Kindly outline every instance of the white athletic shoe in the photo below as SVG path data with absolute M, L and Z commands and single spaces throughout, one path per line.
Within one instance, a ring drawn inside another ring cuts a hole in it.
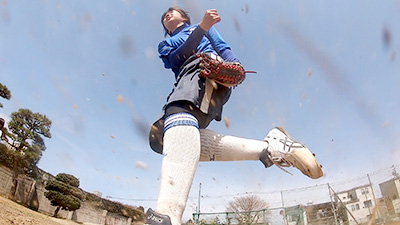
M 267 136 L 264 140 L 268 142 L 269 146 L 264 155 L 268 155 L 270 160 L 266 161 L 271 161 L 277 166 L 283 170 L 290 173 L 281 167 L 290 167 L 292 166 L 298 169 L 304 174 L 313 179 L 316 179 L 324 175 L 323 174 L 321 167 L 314 156 L 305 145 L 302 144 L 291 138 L 287 132 L 281 127 L 276 127 L 269 132 Z

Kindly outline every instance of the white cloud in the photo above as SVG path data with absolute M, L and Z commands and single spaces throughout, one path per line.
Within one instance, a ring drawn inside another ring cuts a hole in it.
M 154 59 L 156 55 L 154 48 L 150 47 L 149 47 L 145 49 L 145 55 L 147 59 Z
M 148 168 L 148 165 L 145 163 L 141 161 L 136 161 L 134 165 L 135 168 L 139 168 L 146 169 Z

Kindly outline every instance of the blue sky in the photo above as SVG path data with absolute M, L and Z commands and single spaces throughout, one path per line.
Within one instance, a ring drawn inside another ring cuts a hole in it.
M 249 192 L 264 192 L 302 187 L 341 181 L 396 164 L 400 161 L 399 139 L 400 123 L 399 117 L 400 75 L 399 51 L 400 47 L 400 3 L 396 1 L 299 1 L 295 2 L 281 1 L 134 1 L 126 0 L 104 1 L 28 1 L 4 1 L 0 2 L 0 82 L 8 87 L 12 94 L 11 100 L 0 99 L 4 106 L 0 111 L 0 116 L 8 120 L 11 113 L 23 107 L 46 115 L 52 120 L 52 138 L 44 140 L 47 147 L 38 166 L 55 175 L 61 172 L 72 174 L 80 179 L 80 186 L 88 192 L 97 191 L 129 204 L 154 208 L 158 192 L 161 157 L 148 147 L 146 127 L 157 118 L 174 81 L 173 72 L 165 70 L 157 54 L 157 45 L 164 38 L 159 16 L 171 5 L 178 5 L 189 11 L 193 23 L 198 23 L 206 9 L 217 8 L 222 20 L 216 27 L 230 45 L 247 70 L 257 70 L 257 75 L 249 74 L 245 82 L 235 89 L 230 100 L 224 109 L 224 115 L 229 121 L 229 128 L 222 122 L 215 122 L 209 128 L 221 133 L 260 140 L 276 125 L 284 126 L 292 136 L 306 144 L 317 156 L 324 169 L 325 177 L 313 181 L 292 168 L 293 177 L 276 168 L 265 169 L 259 161 L 201 163 L 198 168 L 185 215 L 190 218 L 191 206 L 196 205 L 200 182 L 203 195 L 221 196 Z M 203 211 L 223 210 L 225 206 L 222 197 L 201 205 Z

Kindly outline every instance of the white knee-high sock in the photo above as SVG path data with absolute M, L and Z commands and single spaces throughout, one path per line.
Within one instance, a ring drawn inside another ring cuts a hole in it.
M 167 129 L 164 135 L 164 144 L 163 151 L 164 157 L 162 163 L 160 187 L 160 191 L 155 210 L 156 212 L 170 216 L 173 225 L 180 225 L 183 213 L 186 206 L 187 199 L 192 183 L 197 165 L 198 165 L 200 154 L 200 134 L 198 129 L 196 126 L 188 125 L 177 125 Z
M 268 142 L 258 140 L 242 138 L 231 136 L 222 135 L 210 130 L 206 129 L 200 129 L 201 143 L 201 152 L 200 161 L 228 161 L 251 160 L 259 160 L 260 155 L 263 150 L 264 149 L 268 148 Z

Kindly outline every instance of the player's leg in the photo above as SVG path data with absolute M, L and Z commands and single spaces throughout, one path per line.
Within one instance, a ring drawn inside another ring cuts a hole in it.
M 164 126 L 164 142 L 163 153 L 164 157 L 162 162 L 160 186 L 160 190 L 156 206 L 155 212 L 149 211 L 146 217 L 148 224 L 168 224 L 166 215 L 171 219 L 172 225 L 180 225 L 183 212 L 186 206 L 187 199 L 193 179 L 195 171 L 199 161 L 200 153 L 200 135 L 196 118 L 190 114 L 186 113 L 175 113 L 166 118 Z
M 259 160 L 263 150 L 268 148 L 268 142 L 264 141 L 243 138 L 226 135 L 219 134 L 211 130 L 207 129 L 200 129 L 201 143 L 201 152 L 200 161 L 229 161 L 252 160 Z M 272 161 L 268 166 L 273 165 Z
M 304 174 L 314 179 L 321 177 L 323 174 L 320 166 L 314 156 L 307 147 L 291 138 L 283 128 L 273 128 L 268 134 L 266 138 L 262 141 L 218 134 L 210 130 L 204 129 L 200 129 L 201 139 L 201 152 L 200 161 L 228 161 L 251 160 L 259 160 L 267 167 L 274 165 L 274 164 L 281 168 L 294 166 Z

